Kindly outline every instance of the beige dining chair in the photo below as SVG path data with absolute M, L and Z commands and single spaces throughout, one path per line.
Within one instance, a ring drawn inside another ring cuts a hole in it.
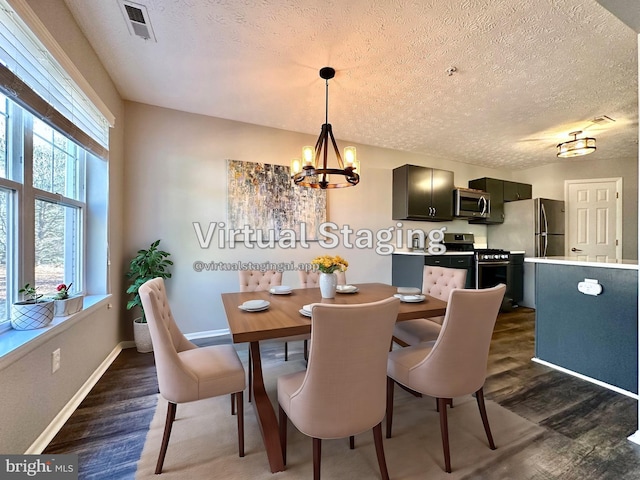
M 302 288 L 319 288 L 319 271 L 309 271 L 299 270 L 298 272 L 300 281 Z M 346 272 L 337 271 L 336 273 L 338 285 L 346 285 Z
M 144 283 L 138 290 L 151 335 L 160 394 L 168 401 L 168 406 L 164 432 L 156 467 L 155 474 L 161 474 L 178 403 L 190 402 L 223 395 L 231 394 L 232 406 L 235 398 L 237 419 L 239 456 L 244 457 L 244 425 L 243 392 L 245 388 L 245 371 L 233 345 L 222 345 L 199 347 L 189 341 L 180 331 L 174 319 L 168 301 L 163 279 L 155 278 Z
M 451 291 L 440 335 L 435 342 L 430 342 L 395 350 L 389 353 L 388 366 L 386 429 L 387 438 L 391 437 L 392 426 L 394 386 L 396 382 L 409 390 L 436 398 L 439 413 L 446 472 L 451 472 L 447 416 L 447 407 L 454 397 L 471 394 L 475 395 L 489 445 L 492 450 L 496 448 L 491 433 L 485 407 L 483 392 L 489 351 L 492 334 L 506 288 L 503 283 L 495 287 L 486 289 L 455 289 Z
M 394 297 L 372 303 L 347 305 L 329 304 L 312 304 L 311 346 L 307 370 L 278 377 L 277 384 L 280 436 L 285 465 L 288 418 L 299 431 L 313 438 L 313 480 L 320 480 L 321 450 L 321 439 L 350 438 L 350 445 L 353 449 L 354 436 L 372 428 L 379 467 L 383 479 L 389 479 L 383 447 L 381 423 L 385 413 L 385 382 L 388 348 L 399 307 L 399 300 Z
M 422 293 L 446 301 L 450 293 L 454 288 L 461 289 L 465 288 L 467 270 L 425 265 L 423 271 Z M 394 329 L 393 340 L 398 344 L 404 347 L 430 341 L 436 340 L 441 330 L 441 325 L 444 318 L 443 316 L 426 319 L 423 318 L 404 321 L 397 323 Z

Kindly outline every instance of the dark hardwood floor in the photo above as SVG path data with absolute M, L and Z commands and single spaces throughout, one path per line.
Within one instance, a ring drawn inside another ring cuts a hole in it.
M 637 402 L 630 398 L 532 362 L 534 343 L 534 311 L 522 308 L 512 312 L 500 314 L 494 332 L 489 361 L 489 376 L 485 385 L 485 395 L 517 414 L 545 427 L 545 434 L 535 442 L 513 456 L 474 475 L 473 479 L 588 480 L 606 479 L 627 480 L 640 478 L 640 447 L 625 439 L 637 429 Z M 132 479 L 157 402 L 157 384 L 152 354 L 139 354 L 133 349 L 123 351 L 46 449 L 44 453 L 77 453 L 79 457 L 79 479 Z M 282 344 L 268 344 L 263 350 L 264 361 L 283 360 Z M 302 345 L 290 344 L 290 361 L 302 361 Z M 199 342 L 200 345 L 231 342 L 228 336 Z M 241 357 L 246 362 L 246 346 L 238 346 Z M 245 413 L 252 416 L 253 410 L 248 408 Z

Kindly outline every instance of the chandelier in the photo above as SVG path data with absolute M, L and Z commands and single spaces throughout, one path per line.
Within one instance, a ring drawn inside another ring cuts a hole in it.
M 574 136 L 574 139 L 557 145 L 557 157 L 563 158 L 567 158 L 584 155 L 592 153 L 596 150 L 596 139 L 592 137 L 577 138 L 578 135 L 582 134 L 582 131 L 576 131 L 569 134 Z
M 328 123 L 328 80 L 335 77 L 335 70 L 330 67 L 323 67 L 319 72 L 320 77 L 325 80 L 325 122 L 322 126 L 315 148 L 310 146 L 303 146 L 301 159 L 296 158 L 291 161 L 291 174 L 294 184 L 312 188 L 328 189 L 354 186 L 359 183 L 360 177 L 358 173 L 359 169 L 359 163 L 356 156 L 356 148 L 351 146 L 345 147 L 344 152 L 344 162 L 337 145 L 333 133 L 331 124 Z M 329 140 L 337 160 L 338 168 L 328 168 L 328 160 Z

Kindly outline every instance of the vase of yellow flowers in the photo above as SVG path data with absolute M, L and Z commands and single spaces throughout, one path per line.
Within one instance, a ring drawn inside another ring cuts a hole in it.
M 339 271 L 343 272 L 347 270 L 348 262 L 339 256 L 327 256 L 316 257 L 311 263 L 320 272 L 319 279 L 319 285 L 322 298 L 335 299 L 337 283 L 337 277 L 335 272 Z

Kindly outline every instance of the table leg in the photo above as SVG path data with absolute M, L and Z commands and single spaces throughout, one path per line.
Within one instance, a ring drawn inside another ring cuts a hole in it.
M 280 444 L 278 423 L 275 412 L 265 389 L 263 374 L 261 366 L 261 360 L 259 342 L 251 342 L 250 347 L 253 372 L 253 406 L 257 417 L 270 466 L 272 474 L 285 470 L 282 449 Z

